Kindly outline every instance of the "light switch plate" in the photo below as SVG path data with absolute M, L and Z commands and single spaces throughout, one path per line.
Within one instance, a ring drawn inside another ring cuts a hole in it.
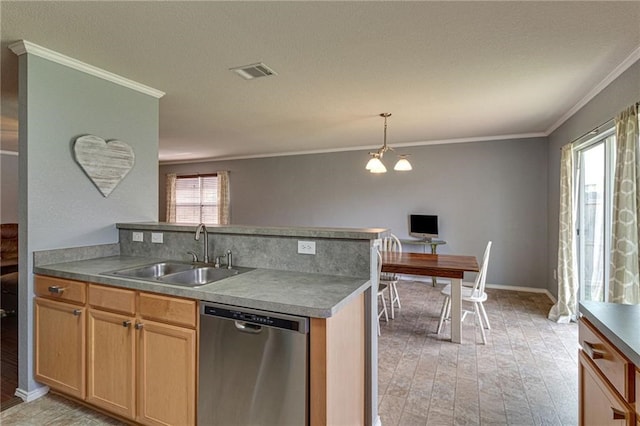
M 154 243 L 163 243 L 163 233 L 152 233 L 151 236 L 151 242 Z
M 298 241 L 298 254 L 306 254 L 315 255 L 316 253 L 316 249 L 315 242 L 313 241 Z
M 132 241 L 137 242 L 142 242 L 144 241 L 143 232 L 134 232 L 136 231 L 132 232 Z

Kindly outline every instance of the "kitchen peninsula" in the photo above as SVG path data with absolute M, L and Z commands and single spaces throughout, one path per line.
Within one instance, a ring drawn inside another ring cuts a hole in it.
M 380 229 L 301 228 L 232 226 L 210 226 L 208 248 L 212 259 L 229 251 L 233 253 L 234 265 L 252 270 L 199 287 L 186 287 L 111 275 L 111 271 L 167 260 L 190 261 L 189 250 L 200 256 L 203 251 L 203 242 L 194 240 L 196 226 L 155 223 L 118 224 L 120 244 L 83 248 L 62 249 L 35 253 L 36 295 L 36 327 L 46 328 L 47 321 L 38 322 L 38 314 L 54 313 L 60 318 L 59 305 L 68 304 L 69 323 L 83 326 L 74 333 L 64 333 L 75 338 L 75 349 L 84 343 L 89 349 L 76 352 L 79 371 L 73 377 L 72 392 L 60 385 L 60 380 L 39 375 L 41 381 L 55 389 L 109 411 L 118 417 L 151 425 L 162 415 L 180 415 L 169 420 L 195 424 L 195 398 L 183 400 L 186 405 L 169 411 L 160 402 L 164 396 L 156 383 L 144 382 L 153 377 L 147 366 L 158 361 L 141 352 L 152 340 L 149 333 L 155 331 L 156 343 L 162 326 L 180 335 L 180 340 L 172 341 L 185 365 L 193 365 L 194 371 L 184 370 L 190 380 L 175 379 L 188 389 L 187 394 L 194 393 L 198 366 L 195 350 L 199 336 L 198 303 L 204 301 L 310 318 L 309 355 L 308 419 L 310 425 L 342 423 L 373 424 L 377 416 L 377 373 L 377 343 L 375 329 L 375 296 L 370 290 L 372 244 L 387 231 Z M 91 349 L 96 343 L 97 324 L 114 319 L 113 331 L 124 333 L 134 350 L 139 347 L 137 357 L 128 353 L 122 358 L 132 360 L 131 371 L 139 372 L 123 382 L 131 396 L 127 401 L 115 403 L 95 394 L 100 374 L 92 359 L 101 352 Z M 298 241 L 314 243 L 315 255 L 298 254 Z M 47 365 L 47 352 L 36 348 L 36 369 Z M 49 341 L 36 332 L 37 346 Z M 80 366 L 86 363 L 88 374 L 86 379 Z M 69 294 L 76 294 L 76 299 L 64 300 Z M 167 388 L 167 394 L 173 395 L 175 390 Z M 75 291 L 59 290 L 66 286 Z

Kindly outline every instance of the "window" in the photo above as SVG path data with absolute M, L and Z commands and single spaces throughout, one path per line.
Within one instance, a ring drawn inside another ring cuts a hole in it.
M 609 278 L 609 258 L 612 223 L 612 194 L 613 166 L 615 154 L 615 129 L 611 128 L 577 146 L 577 174 L 578 194 L 577 236 L 580 300 L 591 301 L 607 301 Z
M 202 175 L 177 176 L 175 186 L 175 223 L 205 223 L 218 224 L 218 178 L 217 174 Z

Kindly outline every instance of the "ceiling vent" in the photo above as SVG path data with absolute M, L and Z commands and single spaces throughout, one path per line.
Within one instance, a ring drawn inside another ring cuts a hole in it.
M 253 64 L 239 67 L 231 68 L 229 69 L 234 72 L 246 80 L 250 80 L 258 78 L 272 76 L 278 74 L 263 63 L 257 63 Z

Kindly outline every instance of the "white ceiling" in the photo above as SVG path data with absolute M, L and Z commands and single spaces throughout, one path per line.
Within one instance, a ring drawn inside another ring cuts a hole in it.
M 240 2 L 111 2 L 4 1 L 0 2 L 2 79 L 2 150 L 17 150 L 17 58 L 6 46 L 23 39 L 167 93 L 160 101 L 160 161 L 231 158 L 372 148 L 382 145 L 383 122 L 378 113 L 390 112 L 388 142 L 394 146 L 452 141 L 547 135 L 594 95 L 596 89 L 640 57 L 640 1 L 463 2 Z M 228 69 L 262 61 L 279 75 L 246 82 Z

